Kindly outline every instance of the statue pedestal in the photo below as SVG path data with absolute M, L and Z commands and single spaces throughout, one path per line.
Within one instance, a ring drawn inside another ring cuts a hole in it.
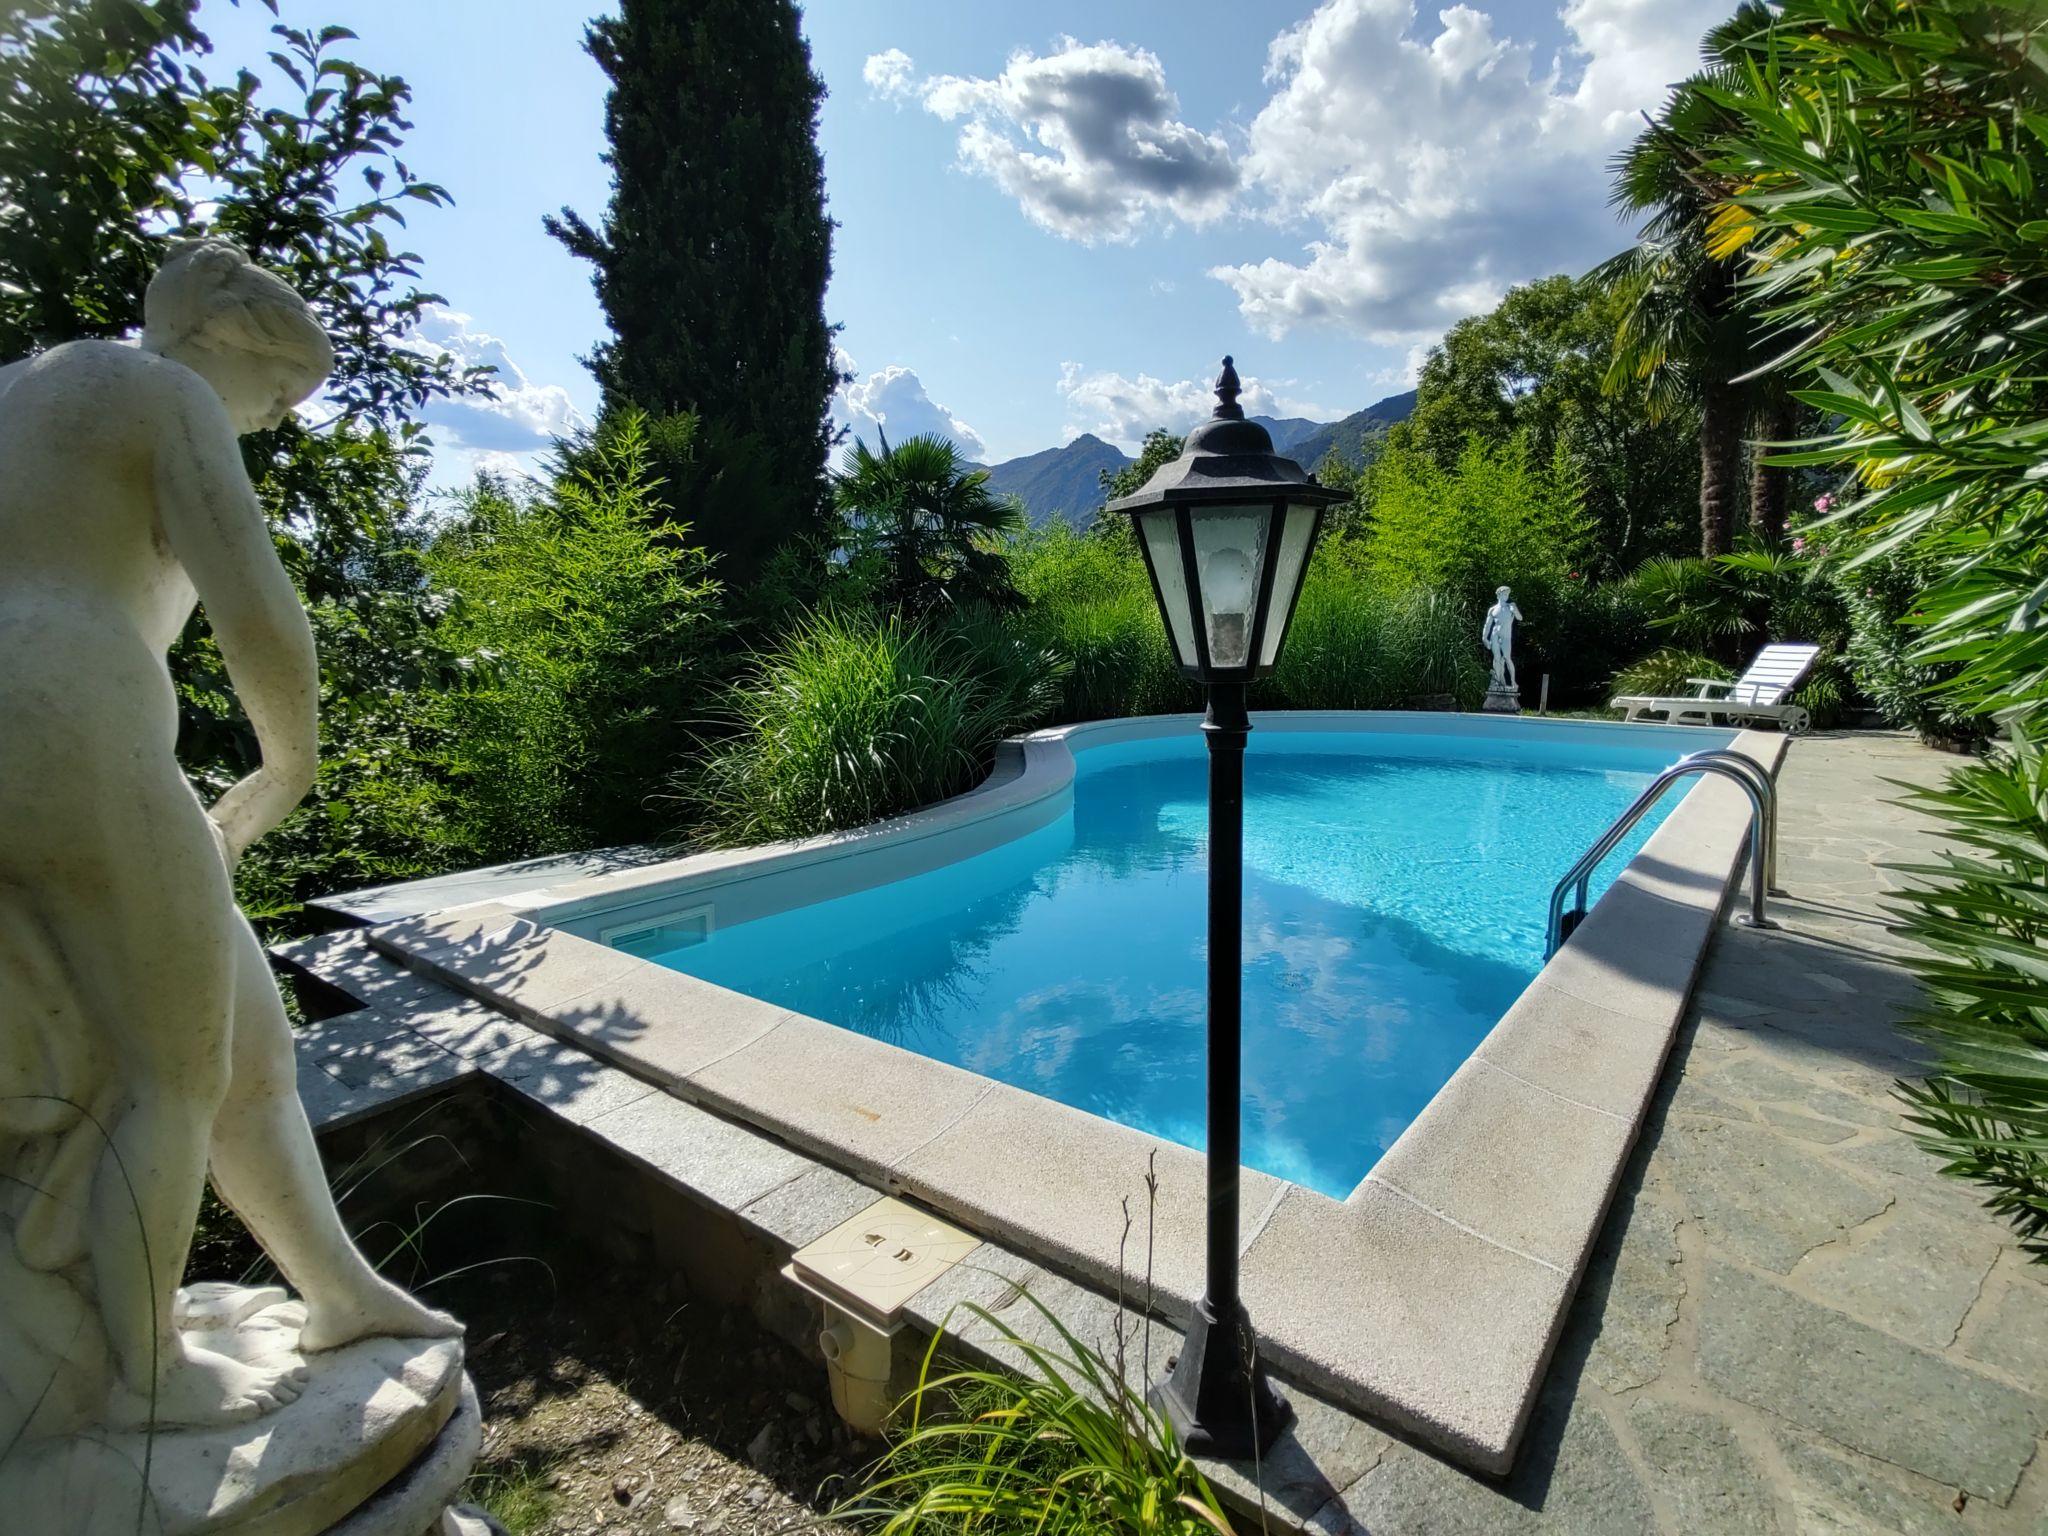
M 300 1399 L 247 1422 L 211 1427 L 169 1426 L 150 1431 L 111 1431 L 100 1427 L 24 1441 L 0 1468 L 0 1508 L 28 1517 L 27 1529 L 90 1536 L 132 1536 L 138 1523 L 152 1536 L 417 1536 L 450 1528 L 443 1514 L 470 1470 L 481 1444 L 480 1416 L 459 1340 L 373 1338 L 303 1358 L 309 1373 Z M 181 1292 L 179 1326 L 206 1347 L 249 1363 L 297 1354 L 304 1306 L 277 1288 L 209 1285 Z
M 1482 706 L 1483 712 L 1492 713 L 1519 714 L 1521 709 L 1518 689 L 1499 686 L 1490 686 Z

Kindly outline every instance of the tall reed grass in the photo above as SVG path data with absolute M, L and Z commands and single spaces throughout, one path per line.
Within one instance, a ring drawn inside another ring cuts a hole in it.
M 990 614 L 959 615 L 942 624 L 911 622 L 895 615 L 822 611 L 809 616 L 777 646 L 755 658 L 749 678 L 728 690 L 722 711 L 728 732 L 709 745 L 701 761 L 671 781 L 672 797 L 683 805 L 689 829 L 698 840 L 723 847 L 754 844 L 853 828 L 966 790 L 987 773 L 998 740 L 1042 721 L 1058 698 L 1065 665 Z
M 1279 668 L 1253 690 L 1254 706 L 1283 709 L 1381 709 L 1443 704 L 1474 706 L 1485 691 L 1486 671 L 1475 620 L 1462 603 L 1443 593 L 1419 587 L 1390 591 L 1376 582 L 1354 542 L 1332 538 L 1320 545 L 1303 588 Z M 1071 663 L 1055 718 L 1066 722 L 1199 708 L 1200 692 L 1174 668 L 1142 559 L 1124 540 L 1054 528 L 1025 540 L 1013 558 L 1013 569 L 1030 606 L 1019 620 L 1036 643 Z

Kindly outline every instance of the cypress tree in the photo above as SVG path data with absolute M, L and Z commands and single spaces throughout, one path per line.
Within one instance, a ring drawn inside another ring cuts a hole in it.
M 718 574 L 730 592 L 748 581 L 779 548 L 823 527 L 829 398 L 838 381 L 822 301 L 829 276 L 831 228 L 815 131 L 823 90 L 791 0 L 623 0 L 619 14 L 592 22 L 585 45 L 611 82 L 606 111 L 613 190 L 601 232 L 568 209 L 545 225 L 572 252 L 594 263 L 593 283 L 613 334 L 587 359 L 601 386 L 606 413 L 632 406 L 657 419 L 694 414 L 695 429 L 664 434 L 687 448 L 686 460 L 661 466 L 671 509 L 720 560 Z

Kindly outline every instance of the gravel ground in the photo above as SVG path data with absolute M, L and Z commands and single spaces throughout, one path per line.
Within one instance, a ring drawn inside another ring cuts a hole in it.
M 437 1298 L 469 1322 L 470 1368 L 482 1396 L 486 1421 L 485 1448 L 467 1497 L 492 1510 L 516 1536 L 624 1536 L 628 1533 L 839 1531 L 822 1513 L 851 1489 L 880 1446 L 851 1436 L 831 1410 L 823 1368 L 761 1329 L 749 1315 L 634 1284 L 611 1295 L 580 1286 L 572 1297 L 534 1292 L 531 1270 L 521 1268 Z

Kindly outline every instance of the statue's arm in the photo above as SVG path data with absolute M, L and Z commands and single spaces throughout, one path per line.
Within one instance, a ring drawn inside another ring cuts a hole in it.
M 223 794 L 211 811 L 233 858 L 281 821 L 312 786 L 317 766 L 318 667 L 312 632 L 302 603 L 279 558 L 257 498 L 244 470 L 232 425 L 211 391 L 195 379 L 180 395 L 155 452 L 159 514 L 173 552 L 192 581 L 260 749 L 261 767 Z

